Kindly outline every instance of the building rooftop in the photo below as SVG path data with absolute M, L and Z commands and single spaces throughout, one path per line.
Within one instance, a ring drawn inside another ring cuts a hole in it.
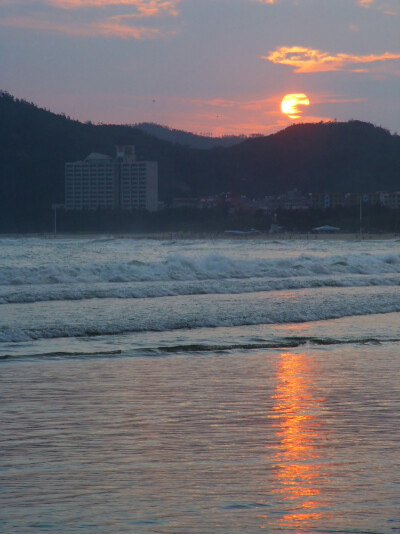
M 111 158 L 109 156 L 102 154 L 94 152 L 91 152 L 85 159 L 85 161 L 98 160 L 110 160 Z

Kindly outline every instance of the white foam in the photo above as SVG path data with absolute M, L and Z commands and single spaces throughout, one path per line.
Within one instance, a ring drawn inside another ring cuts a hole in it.
M 190 281 L 259 278 L 266 277 L 273 278 L 278 277 L 282 278 L 319 275 L 358 274 L 377 274 L 400 273 L 400 254 L 362 254 L 322 256 L 301 254 L 295 257 L 284 258 L 244 259 L 233 258 L 226 255 L 212 254 L 199 258 L 176 254 L 168 256 L 165 261 L 139 262 L 140 261 L 97 263 L 55 264 L 30 267 L 14 265 L 7 267 L 0 267 L 0 286 L 19 285 L 42 285 L 91 283 L 110 283 L 164 281 Z
M 361 275 L 345 274 L 335 275 L 320 275 L 274 278 L 270 277 L 258 278 L 254 277 L 246 279 L 231 278 L 216 280 L 185 281 L 133 282 L 111 283 L 90 283 L 22 285 L 18 286 L 12 285 L 1 288 L 0 297 L 0 304 L 19 303 L 28 303 L 45 301 L 120 298 L 126 299 L 137 298 L 155 298 L 167 296 L 211 294 L 232 294 L 294 289 L 301 289 L 323 287 L 356 287 L 379 286 L 400 286 L 400 274 L 390 274 Z
M 265 292 L 235 295 L 209 295 L 187 296 L 169 297 L 157 299 L 139 299 L 135 301 L 110 299 L 105 301 L 100 300 L 84 301 L 78 306 L 72 302 L 38 303 L 25 305 L 13 304 L 8 305 L 11 319 L 4 321 L 0 328 L 0 342 L 26 341 L 47 338 L 121 334 L 129 332 L 163 331 L 209 327 L 224 327 L 263 324 L 304 322 L 337 318 L 349 316 L 396 312 L 400 311 L 400 300 L 396 291 L 391 287 L 374 287 L 372 288 L 322 288 L 307 290 L 284 292 Z M 32 306 L 30 313 L 28 306 Z

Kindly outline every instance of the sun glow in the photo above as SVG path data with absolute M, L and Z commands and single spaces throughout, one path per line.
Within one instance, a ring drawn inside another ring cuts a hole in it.
M 282 113 L 287 115 L 288 117 L 293 119 L 297 119 L 301 117 L 302 111 L 298 106 L 306 106 L 310 105 L 310 101 L 306 95 L 301 93 L 302 94 L 288 94 L 283 97 L 281 104 L 281 109 Z

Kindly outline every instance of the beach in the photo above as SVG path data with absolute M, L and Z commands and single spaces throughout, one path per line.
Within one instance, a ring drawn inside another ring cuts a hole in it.
M 0 268 L 0 353 L 2 404 L 0 411 L 3 486 L 0 495 L 0 531 L 24 533 L 118 532 L 154 534 L 205 533 L 305 532 L 310 533 L 347 532 L 392 533 L 400 529 L 398 472 L 400 336 L 400 252 L 397 238 L 358 240 L 331 238 L 296 239 L 227 238 L 214 240 L 179 238 L 159 240 L 109 236 L 71 237 L 2 238 L 3 264 Z

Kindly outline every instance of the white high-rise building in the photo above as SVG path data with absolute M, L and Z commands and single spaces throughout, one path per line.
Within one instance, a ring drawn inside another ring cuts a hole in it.
M 149 211 L 156 211 L 158 204 L 158 170 L 156 162 L 136 160 L 134 147 L 130 145 L 117 146 L 116 159 L 97 153 L 92 153 L 83 161 L 65 163 L 65 208 L 72 210 L 97 209 L 121 209 L 126 210 L 145 209 Z

